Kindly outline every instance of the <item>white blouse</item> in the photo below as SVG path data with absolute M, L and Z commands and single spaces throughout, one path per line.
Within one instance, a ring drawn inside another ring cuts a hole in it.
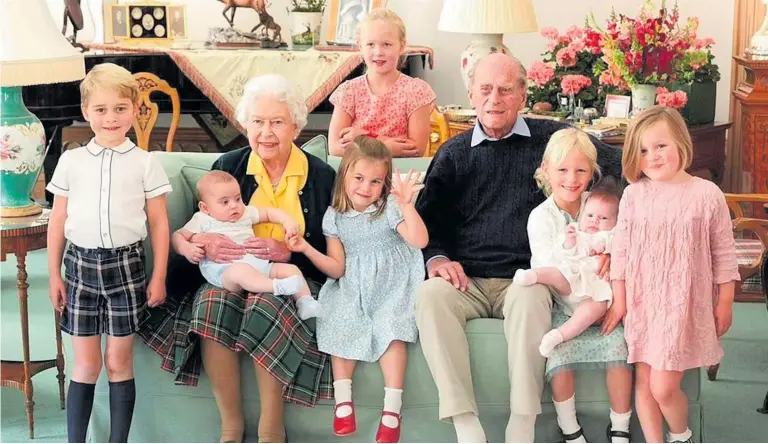
M 531 253 L 531 268 L 548 267 L 556 267 L 566 254 L 562 246 L 565 230 L 569 222 L 563 212 L 557 206 L 552 195 L 531 212 L 528 219 L 527 228 Z M 581 197 L 581 209 L 589 193 L 585 192 Z
M 49 184 L 46 189 L 55 195 L 67 197 L 67 218 L 65 224 L 65 237 L 74 244 L 83 248 L 115 248 L 132 244 L 147 238 L 146 201 L 172 191 L 164 170 L 150 153 L 139 148 L 128 139 L 110 150 L 100 146 L 92 139 L 86 146 L 66 151 L 62 154 Z

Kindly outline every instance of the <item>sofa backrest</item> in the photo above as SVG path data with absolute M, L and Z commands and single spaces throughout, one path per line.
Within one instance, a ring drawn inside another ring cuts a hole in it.
M 167 175 L 173 190 L 167 197 L 167 204 L 170 229 L 171 233 L 180 228 L 188 221 L 197 210 L 196 186 L 201 177 L 208 172 L 215 161 L 221 154 L 215 153 L 167 152 L 155 151 L 150 154 L 157 159 Z M 325 136 L 320 135 L 302 145 L 302 149 L 326 162 L 337 171 L 342 157 L 329 156 Z M 431 158 L 398 158 L 393 161 L 394 169 L 400 169 L 404 175 L 410 168 L 423 173 L 429 165 Z M 152 256 L 150 243 L 148 239 L 144 242 L 147 253 L 147 271 L 152 269 Z M 171 251 L 171 255 L 176 254 Z

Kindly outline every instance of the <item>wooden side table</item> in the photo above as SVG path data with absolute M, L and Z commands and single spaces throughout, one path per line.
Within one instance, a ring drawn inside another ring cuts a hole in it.
M 64 383 L 65 379 L 61 332 L 59 323 L 60 317 L 59 312 L 54 310 L 55 319 L 57 354 L 55 359 L 36 361 L 30 361 L 29 343 L 28 292 L 26 265 L 26 256 L 28 252 L 44 248 L 47 244 L 47 229 L 50 210 L 44 209 L 42 214 L 30 217 L 10 218 L 0 219 L 0 226 L 2 230 L 0 261 L 5 261 L 7 254 L 11 253 L 17 256 L 17 271 L 18 292 L 20 307 L 23 354 L 23 361 L 10 361 L 2 360 L 0 366 L 0 379 L 2 386 L 19 389 L 24 392 L 30 440 L 34 438 L 34 424 L 33 413 L 34 407 L 32 377 L 45 370 L 56 367 L 58 371 L 58 377 L 60 395 L 61 409 L 65 409 Z

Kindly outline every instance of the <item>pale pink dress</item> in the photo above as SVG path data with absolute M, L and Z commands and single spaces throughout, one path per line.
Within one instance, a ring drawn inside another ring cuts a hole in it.
M 713 312 L 717 300 L 716 285 L 739 279 L 731 219 L 723 194 L 714 183 L 694 177 L 678 185 L 653 182 L 645 178 L 627 187 L 622 198 L 612 248 L 611 280 L 625 280 L 627 299 L 627 313 L 624 324 L 630 363 L 643 362 L 658 370 L 680 371 L 719 363 L 724 353 L 717 337 Z
M 421 79 L 413 78 L 401 73 L 396 81 L 384 96 L 379 97 L 373 94 L 368 84 L 366 74 L 343 83 L 334 91 L 329 100 L 335 106 L 341 106 L 344 111 L 352 117 L 352 125 L 362 129 L 370 134 L 395 138 L 408 136 L 408 121 L 412 113 L 423 106 L 433 103 L 437 97 L 429 85 Z

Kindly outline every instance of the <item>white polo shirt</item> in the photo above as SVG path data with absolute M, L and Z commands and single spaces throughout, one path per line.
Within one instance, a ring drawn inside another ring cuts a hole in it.
M 121 144 L 111 149 L 102 148 L 92 139 L 86 146 L 65 151 L 60 158 L 47 190 L 56 195 L 67 197 L 67 218 L 65 224 L 65 237 L 75 245 L 85 248 L 115 248 L 132 244 L 147 238 L 146 200 L 171 192 L 168 178 L 156 159 L 127 139 Z

